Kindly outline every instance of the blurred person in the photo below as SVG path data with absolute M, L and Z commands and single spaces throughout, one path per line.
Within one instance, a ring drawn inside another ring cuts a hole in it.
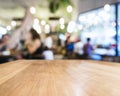
M 33 29 L 31 29 L 30 32 L 28 40 L 25 42 L 28 52 L 28 56 L 29 54 L 28 58 L 31 59 L 41 59 L 42 57 L 41 56 L 42 52 L 43 52 L 41 39 L 39 34 Z
M 1 40 L 0 47 L 0 51 L 4 51 L 7 50 L 7 44 L 9 37 L 7 34 L 5 35 L 3 35 Z
M 87 43 L 85 44 L 83 48 L 84 54 L 85 59 L 91 59 L 93 50 L 93 47 L 90 43 L 91 39 L 89 38 L 87 38 Z
M 61 46 L 61 40 L 58 36 L 57 45 L 57 46 Z
M 43 52 L 43 56 L 45 60 L 54 60 L 54 55 L 52 50 L 51 50 L 47 47 L 45 47 Z
M 70 57 L 71 58 L 73 54 L 74 46 L 74 42 L 71 42 L 70 40 L 71 36 L 68 36 L 67 40 L 65 42 L 66 54 L 68 58 Z
M 4 34 L 6 35 L 3 35 L 0 43 L 0 53 L 2 53 L 0 56 L 0 63 L 3 63 L 13 60 L 14 57 L 10 56 L 11 54 L 10 50 L 8 48 L 9 35 L 8 34 Z
M 49 47 L 47 48 L 52 49 L 53 45 L 53 40 L 50 34 L 47 34 L 45 39 L 44 42 L 44 46 Z
M 66 40 L 65 41 L 65 46 L 66 52 L 68 49 L 67 48 L 69 41 L 69 40 L 71 36 L 68 36 Z
M 71 36 L 68 36 L 66 40 L 65 41 L 65 47 L 67 47 L 67 45 L 69 42 Z
M 83 59 L 83 52 L 84 54 L 83 49 L 84 45 L 82 41 L 80 40 L 78 40 L 74 45 L 74 51 L 77 58 L 78 59 Z

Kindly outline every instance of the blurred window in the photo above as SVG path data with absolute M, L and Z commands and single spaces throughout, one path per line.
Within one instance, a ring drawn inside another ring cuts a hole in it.
M 110 6 L 106 8 L 106 7 L 101 8 L 87 12 L 87 13 L 80 14 L 78 19 L 79 23 L 79 26 L 82 26 L 82 28 L 80 28 L 81 37 L 80 37 L 83 42 L 86 42 L 86 38 L 91 38 L 92 41 L 91 42 L 93 45 L 100 46 L 103 48 L 110 48 L 114 49 L 115 52 L 115 47 L 117 46 L 113 47 L 111 46 L 116 45 L 116 39 L 115 41 L 116 32 L 115 28 L 116 24 L 115 19 L 115 5 L 110 5 Z

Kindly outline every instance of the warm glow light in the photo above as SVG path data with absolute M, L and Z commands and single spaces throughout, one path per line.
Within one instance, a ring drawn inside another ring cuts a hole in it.
M 109 12 L 111 8 L 109 4 L 107 4 L 104 6 L 104 10 L 108 12 L 108 10 Z
M 33 27 L 40 35 L 41 31 L 41 26 L 39 24 L 39 20 L 38 19 L 34 19 Z
M 76 23 L 74 21 L 70 21 L 67 27 L 67 32 L 70 33 L 74 32 L 76 28 Z
M 11 26 L 7 26 L 6 29 L 9 31 L 12 29 Z
M 7 33 L 7 30 L 5 28 L 1 27 L 0 28 L 0 34 L 2 34 L 3 35 Z
M 67 12 L 70 13 L 74 10 L 73 9 L 71 5 L 70 4 L 67 8 Z
M 16 25 L 16 21 L 12 21 L 11 24 L 14 28 Z
M 65 22 L 64 18 L 60 18 L 59 22 L 61 23 L 59 24 L 64 24 Z
M 45 26 L 45 33 L 50 33 L 50 26 L 51 25 L 47 24 Z
M 60 28 L 63 30 L 65 27 L 64 23 L 63 25 L 60 25 Z
M 46 23 L 46 21 L 42 20 L 41 22 L 41 26 L 42 24 L 44 26 Z
M 35 14 L 36 12 L 36 8 L 32 6 L 31 8 L 30 6 L 30 10 L 31 14 Z
M 34 21 L 34 23 L 39 24 L 39 19 L 35 18 Z

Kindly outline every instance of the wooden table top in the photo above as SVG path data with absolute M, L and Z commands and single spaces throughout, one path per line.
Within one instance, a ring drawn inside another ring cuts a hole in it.
M 120 96 L 120 65 L 116 63 L 111 63 L 95 61 L 62 61 L 58 60 L 52 61 L 30 61 L 22 60 L 20 61 L 16 61 L 0 65 L 0 96 Z

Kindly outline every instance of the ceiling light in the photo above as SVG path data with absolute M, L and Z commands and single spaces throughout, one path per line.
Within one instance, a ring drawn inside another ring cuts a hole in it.
M 14 28 L 16 25 L 16 21 L 12 21 L 11 24 Z
M 30 12 L 31 14 L 35 14 L 36 12 L 36 8 L 32 6 L 31 8 L 30 6 Z
M 63 30 L 65 27 L 65 25 L 60 25 L 60 28 Z
M 33 27 L 37 32 L 39 35 L 41 32 L 41 26 L 38 24 L 34 24 Z
M 42 20 L 41 22 L 41 26 L 42 24 L 44 26 L 46 23 L 46 21 Z
M 51 25 L 47 24 L 45 26 L 45 33 L 50 33 L 50 26 Z
M 59 22 L 61 23 L 59 24 L 64 24 L 65 21 L 64 18 L 60 18 Z
M 76 28 L 76 23 L 74 21 L 70 21 L 67 27 L 67 32 L 70 33 L 74 32 Z
M 7 26 L 6 29 L 9 31 L 12 29 L 11 26 Z
M 74 10 L 73 9 L 71 5 L 70 4 L 67 8 L 67 12 L 70 13 Z
M 34 21 L 34 23 L 39 24 L 39 19 L 35 18 Z
M 108 12 L 109 10 L 110 12 L 110 8 L 111 8 L 109 4 L 107 4 L 104 6 L 104 10 Z

